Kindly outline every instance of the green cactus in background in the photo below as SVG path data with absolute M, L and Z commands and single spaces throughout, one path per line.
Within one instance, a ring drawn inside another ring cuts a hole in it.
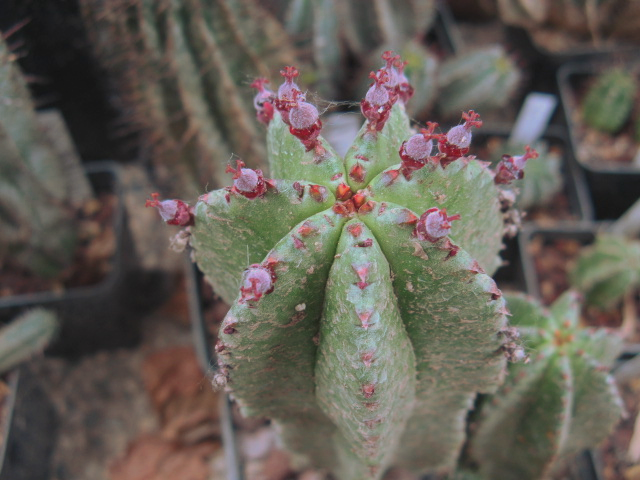
M 451 118 L 458 115 L 464 108 L 485 109 L 492 109 L 504 107 L 519 85 L 522 75 L 515 63 L 500 45 L 494 45 L 453 56 L 441 63 L 437 75 L 438 93 L 436 104 L 436 110 L 440 116 Z
M 41 308 L 37 308 L 24 313 L 0 329 L 0 376 L 45 348 L 55 336 L 59 329 L 59 322 L 55 313 Z
M 374 0 L 364 3 L 358 0 L 293 0 L 287 9 L 281 9 L 282 21 L 301 52 L 303 58 L 313 65 L 313 69 L 302 78 L 304 83 L 310 85 L 322 95 L 331 98 L 342 94 L 341 100 L 354 100 L 353 92 L 359 85 L 349 84 L 354 74 L 348 70 L 349 63 L 365 61 L 365 70 L 368 75 L 373 65 L 369 60 L 377 61 L 381 52 L 387 50 L 403 51 L 407 42 L 420 42 L 433 24 L 437 12 L 435 0 L 406 0 L 402 2 L 393 2 L 389 0 Z M 433 54 L 426 53 L 428 58 Z
M 570 275 L 572 285 L 584 293 L 587 304 L 595 306 L 603 310 L 608 310 L 616 306 L 623 298 L 625 294 L 632 293 L 640 287 L 640 241 L 619 235 L 599 233 L 594 244 L 583 249 Z
M 256 81 L 258 117 L 268 125 L 267 142 L 272 180 L 238 162 L 233 172 L 233 186 L 203 194 L 193 208 L 179 200 L 148 200 L 168 224 L 186 226 L 176 237 L 176 245 L 191 244 L 193 257 L 217 293 L 232 306 L 221 326 L 216 347 L 219 369 L 214 381 L 229 388 L 244 414 L 270 417 L 299 467 L 311 465 L 332 471 L 339 479 L 379 479 L 388 466 L 396 464 L 419 472 L 453 469 L 465 436 L 465 419 L 478 392 L 494 392 L 503 377 L 506 357 L 518 357 L 518 347 L 511 341 L 501 292 L 489 275 L 500 265 L 499 252 L 510 206 L 503 190 L 520 172 L 528 156 L 504 159 L 496 173 L 485 164 L 467 156 L 473 128 L 482 124 L 474 111 L 463 114 L 463 123 L 440 135 L 435 122 L 416 134 L 411 130 L 404 105 L 412 95 L 398 57 L 386 51 L 386 66 L 371 75 L 373 82 L 360 106 L 366 122 L 343 160 L 320 135 L 321 123 L 317 108 L 307 102 L 296 83 L 297 69 L 288 66 L 281 72 L 285 80 L 275 94 L 267 89 L 265 80 Z
M 76 245 L 77 234 L 76 230 L 75 213 L 85 200 L 91 197 L 91 191 L 79 160 L 72 151 L 59 151 L 60 141 L 54 141 L 55 136 L 63 137 L 67 134 L 61 127 L 50 133 L 43 124 L 43 115 L 51 116 L 55 113 L 36 114 L 25 80 L 16 63 L 16 55 L 11 52 L 5 41 L 0 38 L 0 265 L 5 264 L 8 260 L 38 275 L 45 277 L 55 276 L 71 262 Z
M 509 365 L 509 374 L 503 386 L 484 406 L 477 431 L 472 441 L 472 452 L 479 464 L 482 475 L 487 479 L 522 480 L 548 478 L 551 471 L 567 456 L 595 446 L 607 436 L 621 417 L 623 407 L 613 379 L 607 372 L 621 349 L 621 338 L 610 334 L 603 330 L 588 330 L 579 327 L 579 302 L 576 293 L 566 292 L 547 310 L 534 300 L 523 296 L 507 296 L 507 305 L 512 315 L 511 324 L 521 332 L 532 362 Z
M 80 7 L 94 48 L 112 83 L 116 106 L 122 113 L 122 134 L 134 132 L 140 135 L 139 155 L 152 165 L 156 181 L 166 192 L 175 195 L 194 196 L 202 192 L 203 180 L 211 186 L 221 185 L 225 167 L 232 153 L 240 156 L 253 168 L 260 168 L 265 156 L 249 93 L 249 78 L 267 75 L 274 67 L 294 61 L 294 54 L 286 33 L 279 23 L 265 12 L 256 0 L 163 0 L 156 2 L 144 0 L 107 0 L 99 2 L 83 0 Z
M 582 105 L 583 121 L 589 126 L 603 132 L 613 134 L 619 131 L 628 120 L 631 114 L 638 88 L 638 84 L 635 73 L 618 68 L 599 74 L 588 91 Z

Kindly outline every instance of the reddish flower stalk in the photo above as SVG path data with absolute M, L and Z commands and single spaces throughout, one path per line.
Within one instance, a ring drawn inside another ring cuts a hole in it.
M 482 126 L 482 121 L 479 114 L 471 110 L 462 114 L 462 118 L 465 122 L 464 124 L 451 128 L 448 133 L 439 139 L 439 150 L 446 156 L 440 161 L 443 167 L 468 153 L 470 144 L 472 139 L 472 135 L 471 128 L 474 127 L 478 128 Z
M 262 123 L 266 124 L 267 126 L 273 117 L 274 111 L 274 107 L 273 103 L 275 99 L 275 93 L 265 86 L 270 82 L 265 78 L 258 78 L 251 84 L 251 88 L 257 89 L 258 91 L 254 98 L 254 106 L 256 110 L 257 119 Z
M 524 176 L 524 170 L 527 160 L 538 157 L 538 153 L 528 145 L 525 148 L 525 155 L 517 156 L 504 155 L 496 167 L 496 173 L 493 181 L 497 184 L 510 184 L 512 181 L 522 179 Z
M 159 193 L 152 193 L 151 195 L 152 199 L 147 199 L 145 203 L 145 207 L 153 207 L 157 209 L 160 215 L 165 222 L 170 225 L 183 226 L 189 226 L 194 224 L 194 217 L 190 206 L 181 200 L 174 199 L 159 201 Z

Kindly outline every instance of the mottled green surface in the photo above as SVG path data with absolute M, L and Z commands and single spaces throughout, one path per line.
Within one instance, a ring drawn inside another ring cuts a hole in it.
M 283 122 L 280 114 L 276 112 L 273 119 L 269 125 L 267 137 L 268 154 L 270 171 L 273 178 L 280 178 L 295 181 L 302 180 L 319 183 L 328 187 L 333 193 L 339 183 L 347 183 L 342 160 L 330 145 L 321 136 L 319 139 L 325 152 L 320 159 L 313 150 L 307 152 L 300 140 L 289 133 L 289 126 Z
M 373 133 L 368 130 L 366 122 L 362 127 L 352 145 L 347 152 L 344 160 L 346 171 L 350 173 L 353 167 L 359 164 L 365 171 L 364 180 L 360 181 L 348 174 L 347 183 L 355 190 L 363 188 L 379 173 L 386 168 L 399 163 L 400 158 L 398 153 L 403 141 L 410 137 L 412 133 L 406 113 L 403 105 L 396 103 L 392 108 L 389 118 L 382 131 Z
M 329 192 L 325 202 L 319 202 L 309 195 L 309 183 L 299 182 L 304 189 L 302 196 L 293 186 L 294 181 L 275 181 L 275 188 L 269 189 L 263 198 L 249 199 L 237 193 L 231 193 L 224 189 L 208 193 L 195 207 L 195 225 L 191 230 L 191 244 L 194 250 L 194 258 L 207 277 L 217 294 L 230 304 L 236 296 L 243 270 L 252 264 L 260 262 L 279 240 L 289 233 L 294 226 L 308 217 L 329 207 L 334 200 Z
M 391 462 L 414 403 L 416 378 L 415 359 L 411 343 L 404 326 L 391 281 L 389 264 L 376 242 L 370 247 L 359 247 L 358 243 L 374 236 L 359 220 L 351 220 L 348 225 L 360 225 L 363 231 L 357 238 L 343 230 L 326 288 L 326 299 L 320 329 L 320 343 L 315 373 L 317 385 L 316 392 L 319 404 L 327 416 L 333 420 L 342 434 L 352 447 L 353 453 L 365 467 L 383 471 Z M 367 318 L 364 328 L 361 318 Z
M 523 296 L 508 296 L 507 303 L 512 313 L 511 324 L 519 327 L 532 360 L 529 364 L 511 365 L 506 383 L 484 406 L 478 431 L 473 440 L 472 448 L 484 478 L 517 479 L 522 480 L 544 478 L 569 455 L 596 445 L 607 436 L 621 416 L 622 404 L 612 378 L 606 371 L 610 364 L 598 361 L 612 362 L 621 346 L 621 340 L 602 331 L 593 333 L 578 326 L 579 305 L 575 293 L 569 292 L 560 297 L 548 311 L 534 300 Z
M 459 245 L 464 246 L 488 274 L 492 275 L 501 263 L 498 253 L 502 247 L 503 221 L 492 175 L 483 163 L 461 159 L 443 169 L 439 166 L 431 165 L 414 172 L 409 181 L 401 174 L 390 185 L 387 176 L 383 173 L 372 180 L 369 186 L 370 195 L 377 201 L 388 201 L 403 205 L 419 215 L 431 207 L 446 208 L 448 215 L 461 214 L 461 219 L 452 223 L 451 238 Z
M 506 310 L 500 291 L 486 272 L 496 269 L 504 226 L 494 179 L 484 164 L 465 158 L 454 161 L 445 168 L 427 166 L 414 172 L 409 181 L 401 173 L 393 184 L 384 181 L 388 168 L 401 162 L 397 152 L 411 133 L 404 107 L 396 106 L 388 123 L 376 134 L 365 126 L 344 161 L 330 149 L 314 148 L 308 153 L 277 113 L 267 129 L 270 167 L 277 187 L 249 200 L 231 189 L 204 195 L 195 208 L 195 225 L 187 228 L 196 261 L 222 297 L 232 305 L 221 327 L 217 347 L 220 383 L 225 383 L 245 414 L 270 417 L 297 465 L 325 468 L 341 480 L 378 480 L 389 466 L 403 466 L 417 473 L 453 470 L 465 436 L 466 418 L 478 392 L 493 393 L 504 378 Z M 461 214 L 451 234 L 433 243 L 416 237 L 416 219 L 429 208 L 447 206 L 449 215 Z M 257 299 L 237 292 L 243 269 L 253 262 L 274 273 L 273 289 Z M 356 201 L 337 202 L 330 192 L 320 204 L 311 196 L 308 182 L 318 183 L 334 193 L 339 183 L 348 183 Z M 347 176 L 356 162 L 366 164 L 364 182 Z M 294 181 L 305 187 L 301 195 Z

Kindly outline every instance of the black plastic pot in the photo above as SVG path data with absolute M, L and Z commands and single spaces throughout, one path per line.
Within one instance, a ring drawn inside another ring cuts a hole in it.
M 552 227 L 541 227 L 537 225 L 526 225 L 521 232 L 518 239 L 519 246 L 522 253 L 522 263 L 527 293 L 541 300 L 540 283 L 533 256 L 531 254 L 531 245 L 534 238 L 541 237 L 543 243 L 548 244 L 557 239 L 570 239 L 578 241 L 580 245 L 585 246 L 594 242 L 597 229 L 596 223 L 585 221 L 583 222 L 568 222 Z
M 119 198 L 114 214 L 113 225 L 116 241 L 116 247 L 111 263 L 111 270 L 103 280 L 96 285 L 74 288 L 61 292 L 41 292 L 0 298 L 0 323 L 10 320 L 29 307 L 42 306 L 56 311 L 61 321 L 61 329 L 57 338 L 47 349 L 47 354 L 74 357 L 100 349 L 125 347 L 135 345 L 139 338 L 139 313 L 130 307 L 135 301 L 136 295 L 144 293 L 136 291 L 135 278 L 129 274 L 135 270 L 135 256 L 123 202 L 121 196 L 118 166 L 112 162 L 97 162 L 87 165 L 86 170 L 96 194 L 107 192 L 116 194 Z
M 522 27 L 514 26 L 506 26 L 506 30 L 507 36 L 510 42 L 517 46 L 524 56 L 553 69 L 558 67 L 568 62 L 579 61 L 610 57 L 612 55 L 630 53 L 634 51 L 635 47 L 628 44 L 611 42 L 600 47 L 596 47 L 586 42 L 569 49 L 554 51 L 548 49 L 541 45 L 535 40 L 530 31 Z
M 185 255 L 185 274 L 189 303 L 190 319 L 195 350 L 202 369 L 213 377 L 217 370 L 217 364 L 212 348 L 214 340 L 206 325 L 203 312 L 204 300 L 203 292 L 205 288 L 211 288 L 205 284 L 203 275 L 189 257 Z M 219 413 L 226 465 L 227 480 L 243 480 L 242 469 L 231 409 L 231 401 L 227 395 L 220 395 Z
M 4 400 L 3 404 L 0 404 L 0 411 L 2 412 L 2 416 L 0 419 L 0 478 L 2 478 L 2 472 L 8 444 L 9 444 L 11 428 L 15 406 L 17 389 L 18 388 L 19 376 L 18 370 L 14 370 L 5 376 L 5 381 L 8 387 L 9 392 Z
M 591 193 L 594 210 L 595 218 L 599 220 L 605 220 L 616 219 L 630 207 L 640 196 L 640 167 L 636 166 L 603 161 L 601 164 L 595 165 L 588 163 L 580 156 L 579 141 L 577 130 L 581 126 L 575 112 L 579 111 L 579 99 L 577 92 L 592 78 L 598 73 L 624 63 L 622 58 L 618 61 L 592 61 L 567 64 L 558 70 L 557 79 L 564 112 L 569 131 L 569 136 L 575 159 L 585 173 L 588 186 Z M 628 59 L 624 60 L 638 66 L 638 58 L 634 60 Z
M 12 386 L 13 402 L 10 421 L 3 446 L 4 450 L 4 460 L 0 472 L 0 480 L 47 480 L 53 478 L 50 465 L 50 461 L 57 435 L 57 423 L 55 409 L 47 392 L 43 391 L 41 383 L 32 372 L 19 367 L 11 374 L 16 376 Z

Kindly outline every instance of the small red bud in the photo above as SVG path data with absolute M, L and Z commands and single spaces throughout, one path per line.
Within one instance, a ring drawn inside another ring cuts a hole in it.
M 351 169 L 349 173 L 349 175 L 355 182 L 360 183 L 364 183 L 366 172 L 364 168 L 360 163 L 356 163 Z
M 270 82 L 265 78 L 258 78 L 251 84 L 251 88 L 257 89 L 258 91 L 254 98 L 254 106 L 256 110 L 258 120 L 267 126 L 273 117 L 274 111 L 273 101 L 275 100 L 274 92 L 265 87 Z
M 527 160 L 538 157 L 538 152 L 527 145 L 525 148 L 525 154 L 521 156 L 516 156 L 504 155 L 496 167 L 496 171 L 494 181 L 497 184 L 510 184 L 512 181 L 522 179 L 524 176 L 524 170 Z
M 442 137 L 439 141 L 439 150 L 446 156 L 441 161 L 442 166 L 444 167 L 453 161 L 467 154 L 472 138 L 471 127 L 482 127 L 482 121 L 477 113 L 472 110 L 468 112 L 463 112 L 462 117 L 465 122 L 464 124 L 451 128 L 445 137 Z
M 268 269 L 257 264 L 253 264 L 245 272 L 240 290 L 241 294 L 240 304 L 249 301 L 258 301 L 264 295 L 273 291 L 274 285 L 274 273 Z
M 449 222 L 460 219 L 460 215 L 447 216 L 446 209 L 441 210 L 435 206 L 434 208 L 428 209 L 419 219 L 414 232 L 420 240 L 425 240 L 434 243 L 449 234 L 451 229 L 451 225 Z
M 326 201 L 328 197 L 328 191 L 326 187 L 319 185 L 313 184 L 309 186 L 309 194 L 313 199 L 319 203 L 322 203 Z
M 152 193 L 151 195 L 152 199 L 147 199 L 145 203 L 145 207 L 155 207 L 164 221 L 169 225 L 184 226 L 189 226 L 194 224 L 194 217 L 191 209 L 186 203 L 181 200 L 169 200 L 159 201 L 159 193 Z
M 351 189 L 347 184 L 343 183 L 342 183 L 337 186 L 336 191 L 336 199 L 340 201 L 344 201 L 350 199 L 353 194 L 352 190 Z
M 237 160 L 236 169 L 234 169 L 229 165 L 227 166 L 226 171 L 228 173 L 234 173 L 233 177 L 234 181 L 230 191 L 240 194 L 248 198 L 253 198 L 264 195 L 267 189 L 267 186 L 265 180 L 261 171 L 247 168 L 242 160 Z

